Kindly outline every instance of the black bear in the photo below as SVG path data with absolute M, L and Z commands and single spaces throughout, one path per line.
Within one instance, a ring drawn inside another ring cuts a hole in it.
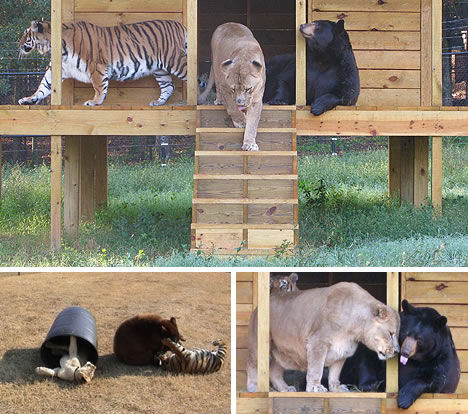
M 398 406 L 405 409 L 411 406 L 422 393 L 452 393 L 456 390 L 460 376 L 460 366 L 446 317 L 439 314 L 435 309 L 428 307 L 414 307 L 405 300 L 401 303 L 403 310 L 400 314 L 401 323 L 399 335 L 399 342 L 401 346 L 400 355 Z
M 348 34 L 344 28 L 344 21 L 340 20 L 336 23 L 326 20 L 320 20 L 300 25 L 300 31 L 307 43 L 307 55 L 306 62 L 307 78 L 306 103 L 311 106 L 311 111 L 314 115 L 318 115 L 339 105 L 355 105 L 359 96 L 360 88 L 359 73 Z M 295 55 L 281 55 L 271 59 L 266 63 L 267 77 L 263 101 L 272 104 L 295 104 Z

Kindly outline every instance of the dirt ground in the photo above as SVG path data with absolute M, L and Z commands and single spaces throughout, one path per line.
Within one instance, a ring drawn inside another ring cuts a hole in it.
M 139 367 L 122 365 L 115 357 L 112 350 L 114 332 L 122 321 L 138 313 L 158 313 L 165 317 L 176 316 L 180 333 L 186 338 L 185 346 L 212 349 L 211 341 L 222 337 L 230 345 L 230 275 L 226 273 L 25 273 L 20 275 L 0 274 L 0 413 L 171 413 L 230 413 L 230 346 L 226 363 L 218 373 L 202 376 L 173 376 L 151 366 Z M 97 322 L 99 359 L 95 377 L 88 385 L 75 385 L 58 380 L 35 376 L 34 367 L 41 365 L 39 349 L 57 314 L 67 306 L 81 305 L 93 314 Z

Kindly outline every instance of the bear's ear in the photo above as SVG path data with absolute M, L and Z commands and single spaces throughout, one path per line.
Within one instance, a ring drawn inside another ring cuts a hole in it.
M 336 33 L 340 33 L 344 31 L 344 21 L 345 20 L 341 19 L 336 23 Z
M 436 326 L 439 330 L 440 329 L 446 326 L 447 322 L 447 318 L 444 316 L 440 316 L 436 321 Z
M 407 314 L 413 313 L 415 309 L 405 298 L 402 302 L 402 308 L 404 313 Z
M 384 305 L 377 305 L 375 309 L 375 315 L 378 319 L 382 320 L 386 320 L 388 316 L 388 310 L 386 306 Z
M 290 276 L 290 278 L 291 282 L 295 284 L 296 282 L 297 284 L 298 278 L 298 274 L 296 273 L 292 273 Z
M 173 325 L 177 327 L 176 319 L 175 317 L 171 317 L 170 320 L 170 321 Z

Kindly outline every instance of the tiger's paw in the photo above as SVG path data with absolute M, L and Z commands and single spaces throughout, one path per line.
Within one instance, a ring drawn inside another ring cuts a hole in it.
M 149 103 L 150 106 L 159 106 L 164 105 L 167 101 L 168 100 L 164 100 L 158 99 L 159 100 L 154 100 Z
M 258 151 L 259 149 L 258 145 L 254 142 L 255 143 L 244 143 L 242 147 L 242 150 L 247 151 Z
M 101 104 L 93 100 L 89 100 L 83 103 L 84 106 L 96 106 Z
M 39 101 L 38 99 L 31 96 L 32 97 L 25 97 L 18 100 L 18 104 L 21 105 L 33 105 L 39 103 Z

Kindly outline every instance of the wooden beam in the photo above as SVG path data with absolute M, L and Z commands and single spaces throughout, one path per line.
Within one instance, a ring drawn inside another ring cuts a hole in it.
M 198 85 L 198 69 L 197 40 L 198 30 L 197 19 L 198 8 L 197 5 L 197 0 L 184 0 L 188 3 L 186 4 L 187 22 L 187 66 L 187 104 L 192 105 L 197 105 Z
M 62 0 L 51 0 L 51 54 L 52 74 L 51 97 L 51 105 L 62 105 Z
M 269 392 L 269 362 L 270 348 L 269 350 L 270 338 L 269 320 L 270 310 L 269 275 L 268 272 L 258 272 L 258 343 L 258 349 L 257 356 L 258 360 L 257 364 L 258 374 L 258 386 L 257 390 L 260 392 Z
M 196 110 L 159 110 L 147 109 L 143 110 L 95 109 L 30 109 L 26 108 L 4 109 L 0 109 L 0 135 L 130 135 L 195 135 Z
M 79 197 L 80 175 L 80 157 L 81 137 L 65 136 L 64 177 L 64 230 L 69 235 L 75 235 L 78 230 L 80 217 L 79 214 Z
M 62 232 L 61 224 L 62 225 L 61 213 L 62 201 L 62 136 L 51 135 L 51 213 L 50 211 L 51 228 L 50 238 L 51 242 L 51 247 L 56 250 L 60 249 Z
M 442 105 L 442 0 L 432 0 L 432 105 Z
M 307 22 L 307 15 L 306 0 L 298 0 L 296 3 L 296 105 L 306 105 L 306 42 L 299 30 L 300 25 Z
M 399 312 L 399 272 L 387 272 L 387 305 Z M 398 392 L 398 356 L 386 361 L 386 392 Z
M 414 183 L 414 189 L 413 204 L 417 207 L 423 205 L 427 205 L 428 201 L 428 170 L 429 148 L 429 141 L 428 137 L 414 137 L 414 175 L 413 179 Z
M 107 207 L 108 199 L 108 141 L 107 136 L 100 136 L 96 138 L 95 147 L 95 198 L 96 208 L 103 208 Z

